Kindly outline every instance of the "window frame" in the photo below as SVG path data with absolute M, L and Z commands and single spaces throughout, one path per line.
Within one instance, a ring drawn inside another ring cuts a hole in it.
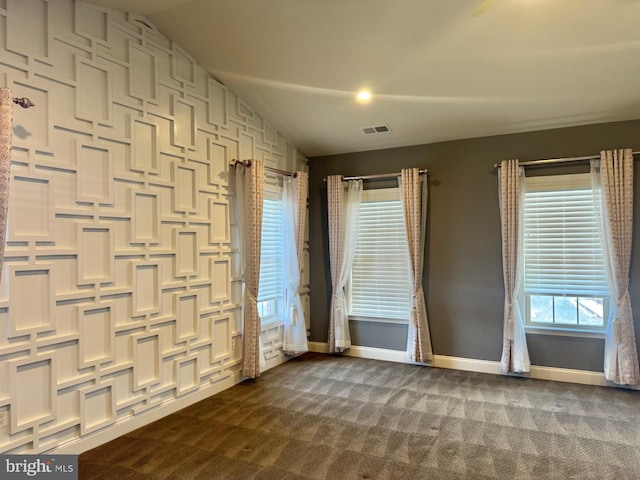
M 352 282 L 353 266 L 345 289 L 348 309 L 348 316 L 349 320 L 405 325 L 409 324 L 411 315 L 409 305 L 410 297 L 409 292 L 407 295 L 407 317 L 403 319 L 380 316 L 375 316 L 365 315 L 358 313 L 352 313 L 353 297 L 353 286 Z M 400 186 L 392 187 L 376 188 L 363 190 L 362 199 L 362 204 L 367 203 L 386 201 L 399 201 L 402 209 Z M 408 245 L 405 245 L 406 250 L 407 288 L 407 292 L 410 291 L 409 270 Z M 404 214 L 402 211 L 401 217 L 404 226 Z
M 267 201 L 277 201 L 280 205 L 280 261 L 278 264 L 280 273 L 281 285 L 281 296 L 260 301 L 257 301 L 257 308 L 261 326 L 272 325 L 284 322 L 284 315 L 286 292 L 286 288 L 284 278 L 284 262 L 282 258 L 284 254 L 283 235 L 283 218 L 284 214 L 283 193 L 283 189 L 276 178 L 275 183 L 269 182 L 265 184 L 263 210 L 263 234 L 264 232 L 264 209 Z M 263 317 L 260 313 L 262 308 L 261 304 L 269 301 L 275 303 L 275 313 Z M 261 282 L 263 277 L 262 244 L 261 245 L 261 255 L 260 276 Z M 261 243 L 264 237 L 261 236 Z M 258 296 L 260 299 L 260 290 Z
M 610 308 L 610 293 L 607 285 L 607 294 L 599 295 L 580 294 L 568 292 L 556 293 L 542 292 L 527 292 L 526 277 L 526 244 L 527 226 L 525 218 L 526 200 L 526 193 L 531 192 L 550 191 L 559 190 L 560 184 L 565 190 L 574 189 L 592 189 L 589 173 L 578 173 L 576 174 L 568 174 L 541 176 L 525 177 L 522 225 L 523 252 L 522 287 L 518 298 L 523 315 L 523 321 L 526 333 L 593 338 L 604 338 L 605 333 L 608 325 Z M 579 305 L 580 299 L 597 298 L 603 298 L 603 327 L 575 324 L 536 322 L 531 322 L 531 299 L 534 295 L 551 297 L 554 303 L 556 298 L 572 297 L 577 299 L 576 310 L 576 319 L 579 323 Z M 599 205 L 594 205 L 594 216 L 595 210 Z

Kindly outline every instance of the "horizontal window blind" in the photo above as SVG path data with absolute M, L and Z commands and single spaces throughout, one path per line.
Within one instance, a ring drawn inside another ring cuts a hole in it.
M 588 174 L 584 175 L 567 175 L 527 178 L 525 183 L 526 187 L 524 211 L 524 263 L 525 269 L 524 288 L 526 294 L 543 294 L 593 296 L 608 296 L 608 286 L 597 222 L 595 201 Z
M 265 197 L 263 207 L 263 213 L 261 247 L 261 261 L 258 300 L 260 302 L 283 298 L 283 274 L 282 267 L 283 263 L 282 254 L 283 249 L 282 232 L 282 201 L 278 198 L 271 198 Z
M 383 319 L 408 320 L 409 316 L 410 285 L 408 275 L 408 254 L 402 204 L 398 197 L 398 189 L 391 189 L 396 192 L 389 200 L 388 188 L 376 195 L 375 190 L 366 192 L 372 200 L 362 202 L 360 209 L 360 225 L 355 256 L 352 268 L 350 290 L 350 315 Z

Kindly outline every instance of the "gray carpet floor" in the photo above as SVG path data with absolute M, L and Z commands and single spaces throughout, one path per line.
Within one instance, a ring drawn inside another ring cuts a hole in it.
M 80 480 L 159 479 L 353 480 L 472 479 L 640 479 L 640 392 L 423 367 L 371 360 L 309 353 L 270 370 L 256 382 L 248 381 L 81 455 L 79 466 Z

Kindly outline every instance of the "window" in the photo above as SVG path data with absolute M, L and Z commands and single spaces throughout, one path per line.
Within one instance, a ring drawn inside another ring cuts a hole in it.
M 263 210 L 262 235 L 261 242 L 261 262 L 258 300 L 257 309 L 262 322 L 280 319 L 282 316 L 284 296 L 283 265 L 283 249 L 282 230 L 283 224 L 282 217 L 283 213 L 281 192 L 265 191 Z
M 410 287 L 408 269 L 408 250 L 404 222 L 403 209 L 398 188 L 365 190 L 360 209 L 360 228 L 358 234 L 358 241 L 352 269 L 349 290 L 349 315 L 355 318 L 400 321 L 408 321 L 409 315 Z
M 596 207 L 599 200 L 595 197 L 591 186 L 589 174 L 528 177 L 525 183 L 524 218 L 524 288 L 525 322 L 526 326 L 569 330 L 604 331 L 608 315 L 609 292 L 597 222 Z

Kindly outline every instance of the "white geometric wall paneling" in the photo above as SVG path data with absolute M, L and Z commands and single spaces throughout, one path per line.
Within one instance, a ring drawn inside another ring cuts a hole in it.
M 75 15 L 75 33 L 86 38 L 93 40 L 98 44 L 108 48 L 110 37 L 110 30 L 111 24 L 109 10 L 79 2 L 76 6 Z
M 4 275 L 0 284 L 0 371 L 0 409 L 10 420 L 0 427 L 0 452 L 33 453 L 48 451 L 66 442 L 69 453 L 78 453 L 86 435 L 107 440 L 128 425 L 146 422 L 140 413 L 184 406 L 239 381 L 242 350 L 241 288 L 237 231 L 232 212 L 234 190 L 228 164 L 231 159 L 260 158 L 273 167 L 290 171 L 306 168 L 304 157 L 254 109 L 205 72 L 182 48 L 164 37 L 144 18 L 70 0 L 0 0 L 0 20 L 7 27 L 0 41 L 0 86 L 11 87 L 14 96 L 31 98 L 36 108 L 14 110 L 11 193 Z M 270 367 L 284 360 L 281 350 L 281 326 L 271 324 L 262 331 Z M 303 285 L 303 305 L 308 308 L 308 286 Z
M 129 316 L 134 317 L 157 314 L 161 312 L 161 296 L 162 280 L 160 263 L 150 262 L 131 262 L 131 267 L 133 294 L 132 309 Z
M 174 145 L 190 149 L 195 149 L 196 143 L 196 120 L 195 105 L 188 101 L 173 95 L 172 113 L 174 117 L 172 141 Z
M 80 339 L 79 344 L 79 364 L 82 368 L 94 365 L 99 365 L 113 361 L 115 354 L 115 322 L 116 314 L 114 304 L 104 303 L 90 306 L 78 307 L 78 319 Z
M 156 245 L 160 243 L 161 227 L 161 212 L 158 194 L 144 190 L 137 190 L 131 189 L 130 197 L 132 218 L 131 219 L 131 230 L 130 235 L 131 239 L 131 243 Z
M 115 423 L 116 419 L 116 408 L 115 397 L 112 383 L 107 383 L 79 389 L 80 397 L 80 405 L 81 435 L 85 435 Z
M 54 330 L 52 321 L 55 304 L 55 292 L 53 278 L 52 265 L 42 264 L 31 266 L 8 265 L 6 269 L 7 275 L 6 281 L 10 287 L 8 310 L 9 333 L 10 337 L 46 332 Z
M 129 94 L 133 97 L 152 102 L 156 102 L 156 93 L 158 88 L 157 79 L 158 79 L 156 55 L 146 50 L 135 42 L 129 39 L 129 62 L 131 71 L 129 77 Z
M 111 81 L 111 75 L 108 66 L 77 56 L 76 57 L 76 116 L 85 120 L 95 122 L 101 125 L 110 126 L 113 124 L 113 105 Z
M 180 81 L 186 86 L 195 87 L 196 69 L 196 64 L 192 57 L 181 48 L 176 43 L 172 42 L 173 53 L 171 56 L 172 75 L 174 79 Z
M 175 296 L 175 309 L 177 320 L 177 341 L 183 341 L 193 339 L 197 339 L 199 332 L 199 298 L 197 292 L 192 292 L 177 294 Z
M 38 77 L 28 79 L 20 78 L 10 73 L 7 77 L 7 85 L 12 91 L 13 97 L 27 97 L 38 107 L 36 115 L 34 109 L 13 108 L 13 115 L 14 132 L 13 139 L 14 146 L 26 147 L 40 153 L 52 155 L 52 131 L 53 127 L 51 105 L 51 92 L 55 87 L 46 83 Z
M 197 230 L 193 229 L 188 229 L 174 228 L 174 242 L 176 254 L 174 277 L 194 277 L 198 276 L 198 269 L 199 247 Z
M 240 159 L 251 159 L 256 158 L 255 151 L 255 139 L 253 135 L 245 133 L 240 133 Z
M 77 240 L 78 251 L 78 279 L 77 284 L 82 285 L 113 282 L 114 278 L 114 257 L 115 253 L 114 236 L 114 231 L 110 225 L 77 223 L 78 241 Z
M 54 241 L 54 222 L 55 212 L 54 187 L 50 178 L 42 174 L 28 173 L 24 174 L 15 172 L 11 174 L 11 199 L 9 203 L 7 237 L 7 242 L 20 241 Z
M 158 140 L 158 123 L 144 119 L 131 116 L 131 123 L 130 127 L 131 135 L 131 170 L 136 171 L 150 173 L 155 175 L 159 175 L 159 166 L 160 160 Z
M 114 190 L 113 186 L 114 168 L 113 152 L 108 147 L 100 145 L 77 141 L 77 151 L 76 160 L 78 170 L 76 174 L 77 184 L 77 201 L 106 204 L 113 205 L 113 198 Z
M 220 127 L 227 127 L 227 114 L 228 110 L 227 99 L 227 87 L 212 78 L 207 78 L 207 90 L 209 101 L 209 105 L 207 111 L 207 121 Z
M 209 215 L 211 219 L 209 243 L 225 245 L 229 245 L 231 236 L 230 227 L 231 222 L 230 217 L 230 210 L 229 201 L 225 199 L 209 199 Z
M 200 386 L 199 363 L 199 357 L 190 357 L 182 359 L 176 359 L 175 363 L 177 384 L 177 396 L 181 396 L 187 393 L 197 390 Z
M 134 390 L 136 390 L 158 384 L 160 380 L 162 360 L 161 355 L 161 343 L 159 333 L 148 334 L 146 333 L 141 333 L 132 337 L 133 346 L 134 372 Z
M 197 198 L 198 186 L 196 174 L 196 169 L 174 161 L 173 168 L 173 176 L 175 184 L 174 195 L 174 211 L 186 213 L 197 213 Z
M 231 259 L 227 256 L 210 258 L 210 276 L 211 280 L 210 295 L 210 302 L 224 306 L 231 304 Z
M 13 20 L 7 23 L 6 49 L 38 60 L 44 63 L 48 63 L 48 49 L 49 41 L 47 33 L 48 29 L 49 2 L 41 0 L 6 0 L 7 17 Z M 29 33 L 25 36 L 25 31 Z
M 43 355 L 30 358 L 10 361 L 7 366 L 9 374 L 12 395 L 10 407 L 11 434 L 43 424 L 55 419 L 57 394 L 56 389 L 55 361 L 53 355 Z
M 209 164 L 209 170 L 208 183 L 219 186 L 226 186 L 229 180 L 228 176 L 229 174 L 228 166 L 231 159 L 227 152 L 228 148 L 227 145 L 208 139 L 208 152 L 207 157 Z

